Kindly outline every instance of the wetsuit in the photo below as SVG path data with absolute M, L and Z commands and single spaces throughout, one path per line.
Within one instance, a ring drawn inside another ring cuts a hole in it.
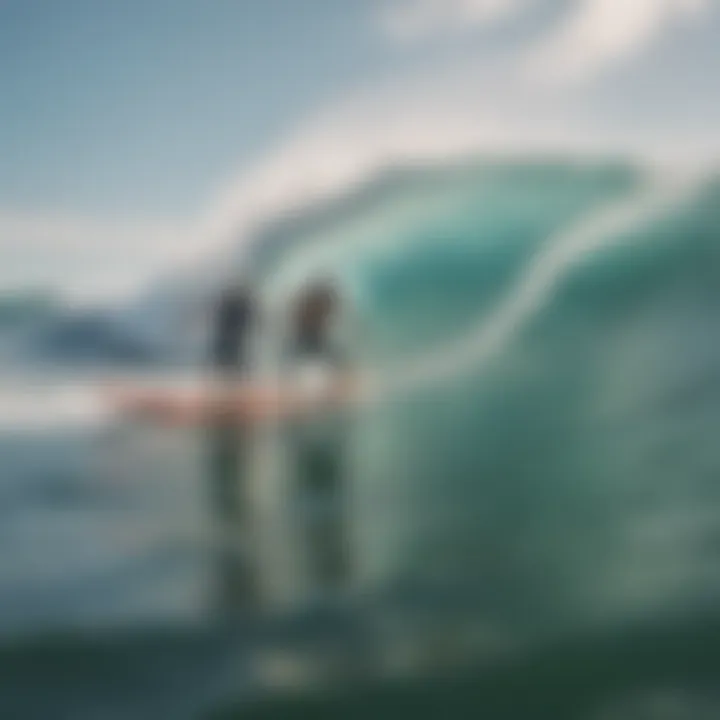
M 252 518 L 249 511 L 246 494 L 248 482 L 248 460 L 251 444 L 247 429 L 241 428 L 230 419 L 217 418 L 208 428 L 207 443 L 207 474 L 209 482 L 211 508 L 218 545 L 216 553 L 215 596 L 216 610 L 223 615 L 233 615 L 255 605 L 257 589 L 256 569 L 253 561 L 238 541 L 242 530 L 246 535 Z M 232 380 L 248 371 L 250 363 L 249 350 L 249 338 L 254 318 L 254 309 L 250 296 L 241 290 L 230 290 L 222 295 L 215 311 L 214 334 L 211 345 L 211 364 L 221 379 Z
M 296 499 L 305 576 L 315 590 L 328 590 L 340 587 L 345 583 L 349 569 L 346 525 L 347 465 L 348 420 L 339 412 L 326 411 L 315 417 L 304 417 L 288 422 L 286 431 L 291 489 Z M 347 359 L 342 351 L 325 337 L 306 335 L 295 339 L 286 353 L 286 367 L 295 384 L 311 393 L 323 393 L 337 372 L 347 368 Z

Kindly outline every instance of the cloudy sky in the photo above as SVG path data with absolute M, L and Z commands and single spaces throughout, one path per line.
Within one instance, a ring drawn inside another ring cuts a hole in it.
M 74 298 L 92 298 L 130 291 L 166 269 L 249 232 L 253 222 L 315 194 L 331 191 L 395 158 L 489 150 L 525 151 L 557 149 L 635 152 L 671 158 L 706 158 L 720 155 L 720 2 L 716 0 L 122 0 L 0 0 L 0 290 L 36 285 L 54 287 Z

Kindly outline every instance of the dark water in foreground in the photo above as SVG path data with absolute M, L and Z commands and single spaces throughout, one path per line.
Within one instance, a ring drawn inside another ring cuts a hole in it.
M 409 368 L 437 347 L 463 359 L 442 382 L 418 381 L 410 394 L 360 413 L 355 422 L 342 533 L 325 541 L 347 543 L 349 570 L 340 592 L 329 593 L 302 570 L 308 547 L 293 520 L 305 513 L 278 438 L 256 437 L 249 506 L 240 504 L 231 519 L 214 500 L 212 476 L 232 475 L 232 460 L 211 458 L 207 434 L 116 425 L 7 426 L 0 437 L 0 715 L 11 718 L 194 718 L 237 706 L 245 717 L 261 695 L 258 717 L 325 717 L 652 718 L 719 718 L 720 580 L 720 338 L 716 328 L 720 298 L 720 192 L 714 179 L 702 183 L 688 201 L 607 230 L 591 250 L 552 266 L 531 313 L 508 313 L 489 356 L 456 338 L 473 338 L 507 300 L 528 291 L 527 270 L 564 232 L 632 194 L 647 180 L 625 167 L 535 166 L 463 171 L 405 184 L 302 238 L 277 260 L 277 286 L 286 282 L 283 268 L 332 268 L 356 291 L 366 334 L 361 355 L 384 365 Z M 298 684 L 314 696 L 286 703 L 281 697 Z M 342 252 L 325 254 L 324 232 Z M 570 251 L 583 244 L 570 232 Z

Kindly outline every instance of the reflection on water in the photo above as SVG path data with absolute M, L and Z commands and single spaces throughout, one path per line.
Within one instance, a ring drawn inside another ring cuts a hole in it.
M 254 462 L 258 433 L 231 421 L 221 419 L 204 431 L 206 467 L 199 477 L 207 483 L 208 509 L 216 571 L 211 582 L 214 600 L 210 604 L 220 617 L 230 617 L 249 612 L 260 612 L 263 607 L 276 603 L 268 576 L 273 570 L 262 565 L 273 560 L 272 556 L 264 561 L 263 528 L 259 526 L 258 483 L 278 484 L 279 478 L 269 478 L 269 470 Z M 270 494 L 269 499 L 275 507 L 276 522 L 282 525 L 282 537 L 270 537 L 269 542 L 279 549 L 286 565 L 292 565 L 295 602 L 327 601 L 345 588 L 351 580 L 351 551 L 348 533 L 348 486 L 350 479 L 345 472 L 342 448 L 332 450 L 292 447 L 274 447 L 274 452 L 286 451 L 285 473 L 281 480 L 286 492 Z
M 231 617 L 240 612 L 255 608 L 260 600 L 257 560 L 252 553 L 252 527 L 253 519 L 248 486 L 250 482 L 248 460 L 251 442 L 246 431 L 231 422 L 218 422 L 207 430 L 207 475 L 210 504 L 208 508 L 215 528 L 216 573 L 212 581 L 215 599 L 213 604 L 219 615 Z

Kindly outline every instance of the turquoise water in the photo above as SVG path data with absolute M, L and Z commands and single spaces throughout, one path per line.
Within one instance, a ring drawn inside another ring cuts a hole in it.
M 354 553 L 351 621 L 371 624 L 374 652 L 384 657 L 410 642 L 416 655 L 448 653 L 506 668 L 503 682 L 537 685 L 536 676 L 558 642 L 576 643 L 578 663 L 598 668 L 575 717 L 656 717 L 652 698 L 671 698 L 676 718 L 718 709 L 710 691 L 718 653 L 688 663 L 661 663 L 699 645 L 703 627 L 714 627 L 720 579 L 720 337 L 715 327 L 720 305 L 720 184 L 712 175 L 690 182 L 620 163 L 474 163 L 452 168 L 418 168 L 391 175 L 330 209 L 275 229 L 261 259 L 268 297 L 281 299 L 309 274 L 337 276 L 351 301 L 353 338 L 361 364 L 381 371 L 382 401 L 357 411 L 349 484 L 352 498 L 348 532 Z M 0 561 L 0 626 L 8 639 L 6 666 L 20 652 L 28 668 L 16 671 L 17 688 L 30 687 L 33 667 L 77 717 L 104 717 L 97 708 L 117 707 L 114 717 L 197 716 L 254 686 L 254 659 L 262 642 L 224 631 L 207 598 L 214 570 L 207 551 L 216 536 L 206 497 L 207 466 L 202 436 L 114 427 L 3 437 L 3 544 L 12 551 Z M 283 582 L 294 562 L 283 513 L 291 495 L 282 482 L 265 484 L 265 539 L 274 549 L 266 563 L 279 588 L 273 613 L 253 622 L 269 632 L 299 612 L 291 584 Z M 627 683 L 605 682 L 602 673 L 619 662 L 602 644 L 615 633 L 639 629 L 656 638 L 661 670 L 647 660 L 651 650 L 623 667 Z M 129 656 L 138 674 L 112 684 L 94 665 L 97 656 L 113 671 Z M 63 684 L 52 670 L 65 656 L 75 665 Z M 22 707 L 24 690 L 16 690 L 8 707 Z M 547 692 L 565 694 L 559 677 Z M 678 628 L 670 641 L 662 634 L 667 627 Z
M 716 590 L 716 478 L 720 459 L 712 439 L 718 419 L 720 341 L 716 332 L 719 212 L 717 181 L 699 181 L 674 206 L 667 200 L 605 234 L 599 232 L 592 250 L 559 267 L 530 310 L 512 311 L 514 297 L 524 293 L 533 267 L 550 253 L 559 236 L 572 239 L 574 228 L 603 217 L 620 203 L 632 203 L 655 178 L 621 165 L 575 166 L 558 164 L 457 169 L 417 176 L 383 195 L 371 209 L 332 222 L 299 240 L 296 252 L 279 256 L 276 278 L 292 278 L 292 268 L 305 261 L 304 272 L 338 273 L 360 298 L 366 352 L 381 366 L 412 368 L 426 356 L 464 355 L 440 381 L 419 382 L 407 398 L 382 404 L 365 417 L 362 441 L 367 443 L 365 489 L 370 507 L 392 508 L 383 522 L 394 558 L 393 583 L 453 584 L 465 598 L 477 593 L 489 616 L 513 629 L 598 621 L 710 601 Z M 504 331 L 489 339 L 497 346 L 491 355 L 466 340 L 482 333 L 509 304 Z M 408 509 L 398 517 L 398 503 Z

